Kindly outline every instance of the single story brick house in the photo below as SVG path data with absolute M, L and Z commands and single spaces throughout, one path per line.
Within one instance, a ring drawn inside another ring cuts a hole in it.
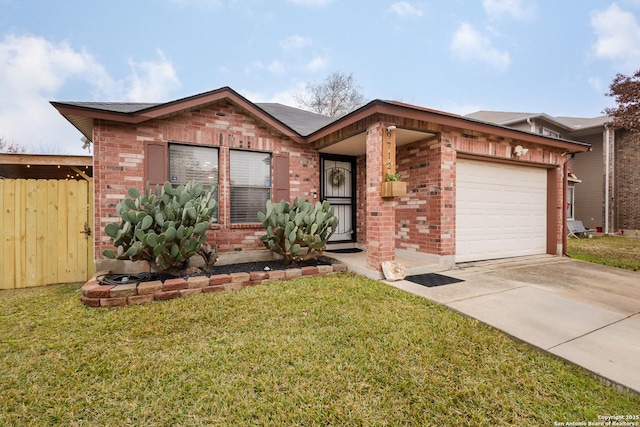
M 51 102 L 54 107 L 86 137 L 94 143 L 95 254 L 98 261 L 109 242 L 103 227 L 116 220 L 115 204 L 125 197 L 129 186 L 143 190 L 146 182 L 180 184 L 192 179 L 218 185 L 219 215 L 207 235 L 221 255 L 234 252 L 247 255 L 264 250 L 259 238 L 264 232 L 255 215 L 269 198 L 278 201 L 298 197 L 331 201 L 341 222 L 330 243 L 351 244 L 365 249 L 368 270 L 379 273 L 383 261 L 394 260 L 398 254 L 409 254 L 447 267 L 462 262 L 537 254 L 562 254 L 566 243 L 565 226 L 568 153 L 588 152 L 590 144 L 550 137 L 399 102 L 375 100 L 337 120 L 276 103 L 253 103 L 227 86 L 205 93 L 161 104 L 74 102 Z M 385 176 L 396 171 L 406 186 L 406 191 L 390 188 Z

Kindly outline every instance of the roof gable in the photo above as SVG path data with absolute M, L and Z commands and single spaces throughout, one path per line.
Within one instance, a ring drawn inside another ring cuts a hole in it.
M 326 116 L 307 111 L 277 103 L 257 103 L 256 105 L 303 136 L 307 136 L 336 120 L 336 118 Z
M 54 107 L 82 133 L 89 139 L 93 138 L 93 120 L 100 119 L 136 124 L 192 109 L 223 100 L 230 101 L 284 135 L 297 142 L 303 142 L 302 134 L 275 115 L 268 112 L 228 87 L 224 87 L 216 90 L 164 103 L 132 103 L 110 102 L 50 102 Z M 278 114 L 286 119 L 290 117 L 298 117 L 290 113 Z M 297 128 L 305 130 L 298 123 Z M 272 109 L 279 111 L 283 109 Z

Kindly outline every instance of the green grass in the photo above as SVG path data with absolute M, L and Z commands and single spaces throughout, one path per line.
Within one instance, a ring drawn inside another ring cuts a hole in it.
M 0 425 L 154 426 L 183 425 L 553 425 L 554 421 L 595 421 L 602 414 L 638 414 L 640 397 L 606 386 L 577 367 L 538 352 L 478 322 L 384 284 L 348 274 L 271 283 L 246 289 L 118 309 L 86 308 L 80 302 L 79 284 L 0 292 Z
M 571 257 L 582 260 L 636 271 L 640 270 L 640 238 L 632 237 L 608 236 L 588 238 L 575 239 L 575 237 L 567 240 L 567 251 Z

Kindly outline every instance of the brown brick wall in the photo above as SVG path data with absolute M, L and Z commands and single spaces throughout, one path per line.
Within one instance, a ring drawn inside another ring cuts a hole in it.
M 208 233 L 210 244 L 218 244 L 220 252 L 263 249 L 258 237 L 264 233 L 260 224 L 231 224 L 228 195 L 229 149 L 244 149 L 274 153 L 288 152 L 290 157 L 289 171 L 291 199 L 297 196 L 312 199 L 313 193 L 318 191 L 319 159 L 317 152 L 310 150 L 308 146 L 298 144 L 270 130 L 263 124 L 240 109 L 225 103 L 220 103 L 165 118 L 154 119 L 139 125 L 96 120 L 94 128 L 95 160 L 94 176 L 95 194 L 95 217 L 94 228 L 96 232 L 95 249 L 96 257 L 102 258 L 102 251 L 109 246 L 109 238 L 104 233 L 104 227 L 110 222 L 117 221 L 115 207 L 118 202 L 127 196 L 127 189 L 132 186 L 144 192 L 144 141 L 167 143 L 171 142 L 219 147 L 219 204 L 218 211 L 219 221 Z
M 640 229 L 640 134 L 626 131 L 616 131 L 616 148 L 615 152 L 616 188 L 615 194 L 616 200 L 616 211 L 615 215 L 616 219 L 616 228 L 621 229 Z

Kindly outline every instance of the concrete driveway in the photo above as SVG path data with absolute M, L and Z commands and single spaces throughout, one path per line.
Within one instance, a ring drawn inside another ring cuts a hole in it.
M 551 256 L 535 256 L 505 260 L 464 264 L 440 274 L 464 280 L 458 283 L 429 288 L 408 281 L 386 282 L 391 285 L 442 304 L 454 310 L 477 319 L 532 345 L 579 365 L 614 384 L 623 386 L 640 393 L 640 272 L 632 272 L 571 259 Z

